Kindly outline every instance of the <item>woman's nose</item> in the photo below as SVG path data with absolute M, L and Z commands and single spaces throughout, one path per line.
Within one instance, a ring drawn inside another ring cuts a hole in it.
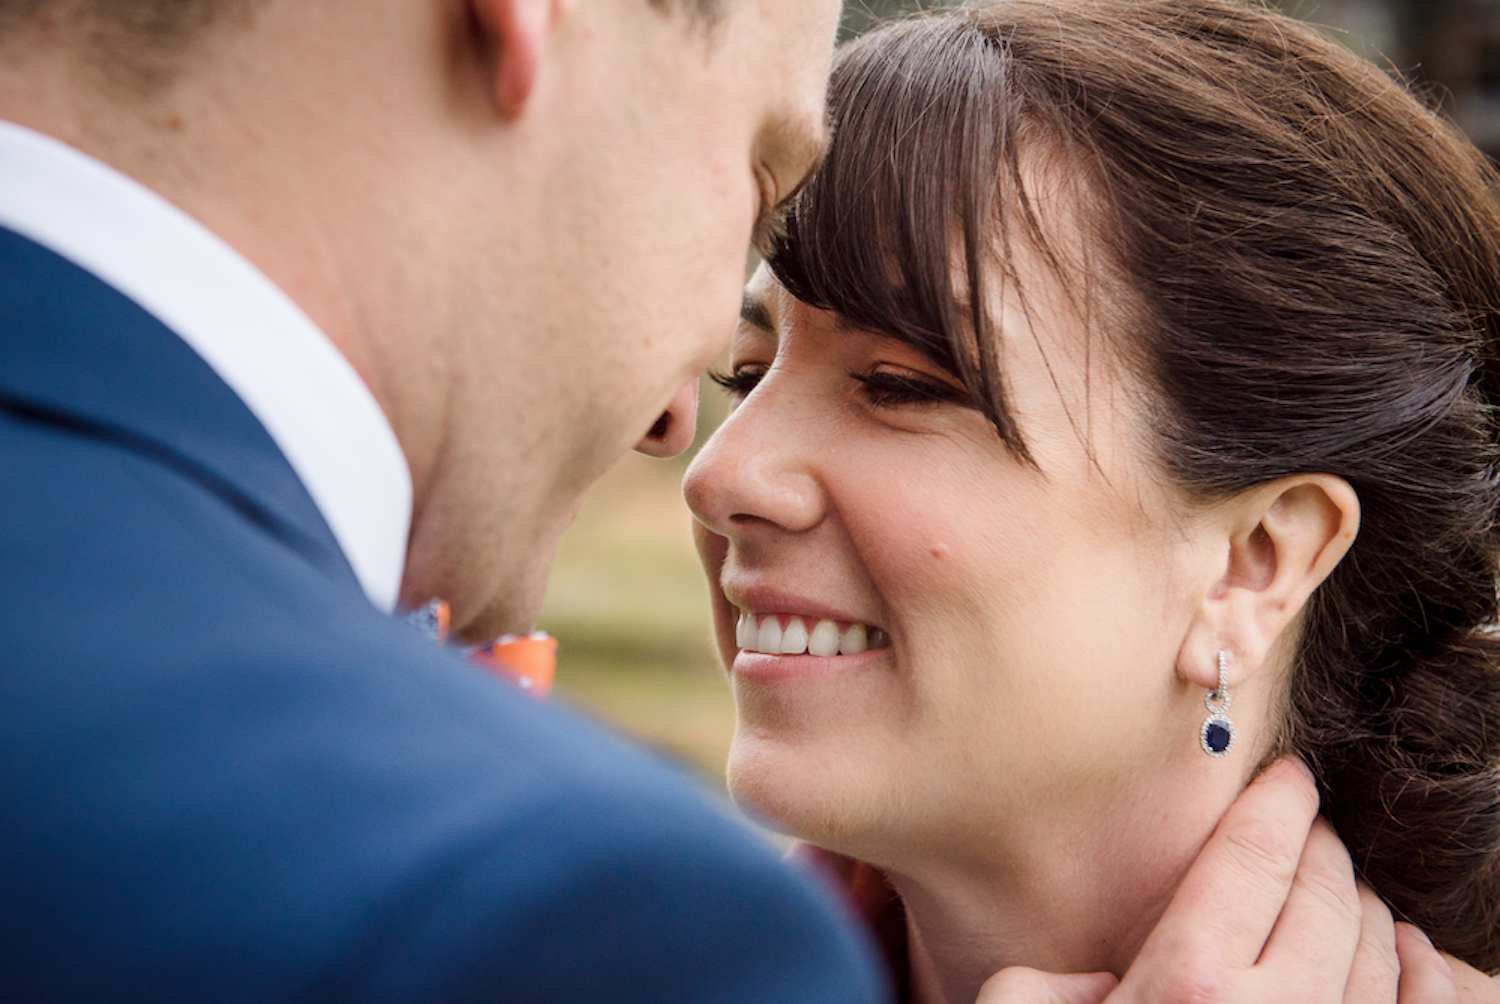
M 789 405 L 790 398 L 779 391 L 773 374 L 734 410 L 694 459 L 684 479 L 684 496 L 697 519 L 712 532 L 734 539 L 769 529 L 800 533 L 817 525 L 825 514 L 824 492 L 817 476 L 815 442 L 825 431 L 815 417 Z

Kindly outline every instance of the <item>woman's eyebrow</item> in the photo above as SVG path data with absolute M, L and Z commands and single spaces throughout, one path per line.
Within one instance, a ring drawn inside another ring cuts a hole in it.
M 774 323 L 769 310 L 763 301 L 747 294 L 742 301 L 740 316 L 743 321 L 773 337 L 777 334 Z

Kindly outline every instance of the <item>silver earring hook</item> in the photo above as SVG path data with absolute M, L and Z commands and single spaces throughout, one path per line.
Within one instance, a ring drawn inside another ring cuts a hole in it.
M 1232 700 L 1227 687 L 1227 654 L 1221 649 L 1218 653 L 1218 688 L 1210 691 L 1205 695 L 1204 702 L 1207 709 L 1211 714 L 1223 714 L 1228 711 L 1232 704 Z

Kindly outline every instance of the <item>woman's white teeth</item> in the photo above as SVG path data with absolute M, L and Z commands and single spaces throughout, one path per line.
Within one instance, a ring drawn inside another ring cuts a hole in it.
M 774 617 L 768 617 L 763 619 L 758 629 L 754 646 L 755 650 L 766 653 L 776 654 L 781 652 L 783 631 Z
M 807 651 L 808 633 L 801 619 L 793 617 L 783 631 L 780 643 L 780 651 L 784 654 L 802 654 Z
M 816 656 L 855 655 L 873 648 L 887 647 L 889 638 L 884 631 L 861 624 L 850 624 L 841 631 L 837 623 L 830 620 L 818 620 L 809 631 L 807 620 L 800 617 L 790 617 L 784 628 L 776 615 L 766 615 L 759 618 L 741 611 L 736 629 L 736 642 L 739 649 L 766 654 L 797 655 L 806 653 Z
M 841 654 L 849 655 L 862 653 L 869 648 L 867 632 L 864 626 L 860 624 L 852 624 L 842 637 L 840 643 L 840 650 Z
M 807 650 L 809 654 L 822 657 L 830 657 L 838 654 L 840 638 L 837 626 L 833 621 L 821 620 L 816 625 L 808 639 Z

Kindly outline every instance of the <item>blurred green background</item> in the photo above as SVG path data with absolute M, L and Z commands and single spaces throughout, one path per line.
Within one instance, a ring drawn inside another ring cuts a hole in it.
M 561 546 L 541 624 L 561 640 L 555 698 L 573 704 L 689 766 L 712 787 L 722 788 L 722 770 L 735 716 L 728 686 L 712 647 L 707 595 L 691 540 L 691 520 L 678 487 L 689 457 L 662 462 L 631 454 L 597 486 Z M 1434 95 L 1483 150 L 1500 155 L 1500 3 L 1495 0 L 1281 0 L 1288 12 L 1334 28 L 1352 48 L 1431 86 Z M 857 0 L 846 4 L 843 38 L 853 37 L 882 19 L 931 4 L 898 0 Z M 718 388 L 704 381 L 698 443 L 723 419 L 724 399 Z

